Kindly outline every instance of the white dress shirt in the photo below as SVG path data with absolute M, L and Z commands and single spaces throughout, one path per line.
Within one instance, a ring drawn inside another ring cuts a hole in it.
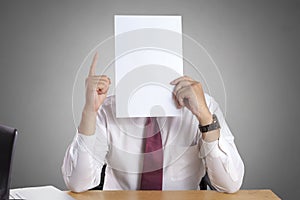
M 106 174 L 104 184 L 104 190 L 138 190 L 140 187 L 140 182 L 143 165 L 143 137 L 146 118 L 116 118 L 115 113 L 115 100 L 114 96 L 109 96 L 105 101 L 99 110 L 97 117 L 95 135 L 87 136 L 77 132 L 72 142 L 66 152 L 62 168 L 62 173 L 66 184 L 69 189 L 76 192 L 80 192 L 85 191 L 99 185 L 102 166 L 107 163 Z M 205 94 L 205 98 L 210 111 L 217 115 L 221 127 L 219 140 L 209 143 L 202 140 L 202 135 L 198 128 L 199 123 L 196 117 L 186 108 L 182 108 L 181 117 L 158 117 L 157 120 L 161 130 L 164 157 L 163 180 L 163 190 L 192 190 L 199 189 L 199 184 L 201 179 L 207 172 L 212 184 L 218 191 L 225 192 L 236 192 L 240 187 L 242 183 L 244 174 L 244 165 L 240 156 L 234 143 L 234 138 L 226 123 L 218 104 L 211 96 Z

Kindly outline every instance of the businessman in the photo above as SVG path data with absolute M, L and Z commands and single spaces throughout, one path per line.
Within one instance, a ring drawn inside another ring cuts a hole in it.
M 210 96 L 205 94 L 200 83 L 187 76 L 180 77 L 174 80 L 170 84 L 174 85 L 173 97 L 177 108 L 181 110 L 181 117 L 121 118 L 115 118 L 115 97 L 107 95 L 111 81 L 107 76 L 94 74 L 98 59 L 98 53 L 95 53 L 86 82 L 85 104 L 78 130 L 72 142 L 66 152 L 62 168 L 63 177 L 68 188 L 75 192 L 82 192 L 99 185 L 102 166 L 107 163 L 104 190 L 192 190 L 199 189 L 199 183 L 202 177 L 207 173 L 211 183 L 218 191 L 232 193 L 238 191 L 242 184 L 244 173 L 244 165 L 235 145 L 233 136 L 216 101 Z

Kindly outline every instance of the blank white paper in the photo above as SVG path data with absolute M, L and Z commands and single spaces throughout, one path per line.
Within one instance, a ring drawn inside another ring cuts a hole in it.
M 183 75 L 182 42 L 182 24 L 181 16 L 158 16 L 124 15 L 115 15 L 115 81 L 116 89 L 115 93 L 116 97 L 116 117 L 145 117 L 180 116 L 180 110 L 176 108 L 174 101 L 172 97 L 172 93 L 174 86 L 170 85 L 171 81 Z
M 73 198 L 65 192 L 61 191 L 55 187 L 53 186 L 40 186 L 38 187 L 31 187 L 23 188 L 11 189 L 10 192 L 10 196 L 17 199 L 40 200 L 74 200 L 74 198 Z

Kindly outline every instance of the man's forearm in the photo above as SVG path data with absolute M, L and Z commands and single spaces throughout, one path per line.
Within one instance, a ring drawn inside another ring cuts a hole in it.
M 93 135 L 95 132 L 96 121 L 96 117 L 97 113 L 93 111 L 88 111 L 88 109 L 83 109 L 81 121 L 78 130 L 78 132 L 85 135 Z

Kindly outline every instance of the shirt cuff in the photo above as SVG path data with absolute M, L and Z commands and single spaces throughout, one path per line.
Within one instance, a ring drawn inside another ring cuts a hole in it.
M 228 143 L 225 139 L 225 138 L 221 136 L 219 139 L 219 140 L 211 142 L 206 142 L 201 138 L 200 142 L 201 144 L 199 156 L 201 159 L 205 159 L 208 155 L 211 158 L 216 158 L 220 159 L 224 168 L 227 173 L 229 173 L 233 181 L 237 181 L 238 179 L 238 175 L 235 169 L 233 160 L 232 159 L 230 156 L 228 156 L 230 153 L 229 146 L 228 148 Z
M 85 135 L 78 132 L 78 131 L 77 129 L 76 139 L 78 146 L 80 150 L 85 152 L 93 150 L 94 147 L 96 142 L 96 134 L 90 135 Z
M 218 143 L 218 140 L 211 142 L 207 142 L 201 138 L 200 141 L 200 152 L 199 157 L 202 159 L 206 157 L 209 153 L 213 151 L 213 149 L 215 149 Z
M 202 158 L 204 158 L 208 156 L 209 155 L 216 158 L 217 157 L 223 157 L 223 158 L 227 156 L 229 151 L 227 147 L 227 142 L 221 135 L 220 138 L 218 140 L 211 142 L 207 142 L 201 138 L 200 141 L 200 153 L 199 157 Z

